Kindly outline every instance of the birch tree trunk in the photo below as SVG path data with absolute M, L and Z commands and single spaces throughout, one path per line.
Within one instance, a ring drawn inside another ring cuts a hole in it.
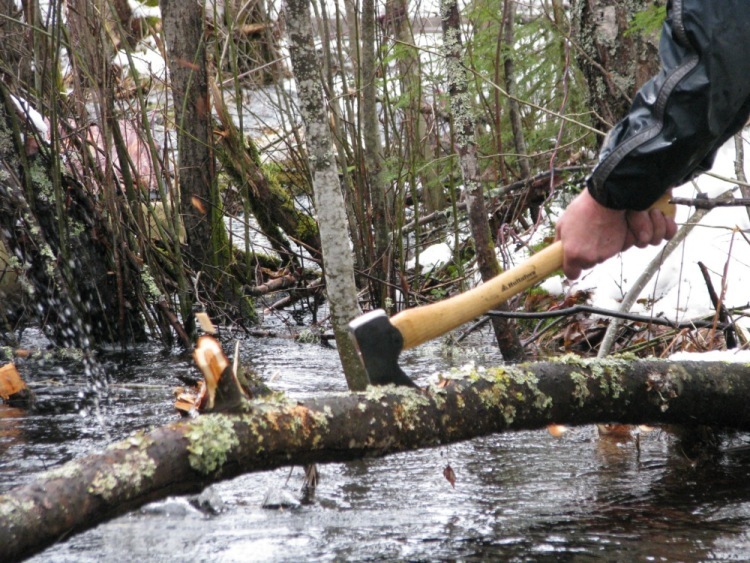
M 333 148 L 333 142 L 323 96 L 319 61 L 315 50 L 308 2 L 301 0 L 287 0 L 285 8 L 287 15 L 287 26 L 290 44 L 290 52 L 302 116 L 305 123 L 305 137 L 313 178 L 313 190 L 319 229 L 328 298 L 331 311 L 331 318 L 339 356 L 344 370 L 349 388 L 353 390 L 362 390 L 368 385 L 368 379 L 348 331 L 348 322 L 360 314 L 354 277 L 351 241 L 348 231 L 343 198 Z
M 477 259 L 482 280 L 487 281 L 495 277 L 501 272 L 490 231 L 482 184 L 480 180 L 480 175 L 475 138 L 476 125 L 467 84 L 467 72 L 462 63 L 462 43 L 460 31 L 460 17 L 456 0 L 442 0 L 441 5 L 444 47 L 446 56 L 447 75 L 453 118 L 455 123 L 457 151 L 464 184 L 464 195 L 469 213 L 470 228 L 475 244 Z M 507 361 L 521 361 L 525 356 L 524 349 L 513 327 L 513 323 L 493 316 L 492 324 L 500 350 Z
M 148 433 L 141 432 L 108 447 L 104 452 L 75 460 L 39 475 L 35 481 L 0 494 L 0 559 L 6 561 L 28 556 L 64 538 L 149 502 L 171 495 L 199 491 L 212 482 L 232 478 L 244 473 L 318 462 L 341 462 L 448 444 L 503 431 L 542 428 L 549 424 L 625 423 L 703 425 L 750 431 L 750 418 L 746 407 L 750 399 L 750 376 L 747 365 L 722 363 L 607 360 L 603 362 L 569 358 L 563 361 L 496 368 L 448 381 L 447 385 L 422 390 L 391 387 L 370 388 L 368 392 L 317 398 L 309 401 L 250 402 L 244 405 L 241 414 L 213 414 L 159 428 Z

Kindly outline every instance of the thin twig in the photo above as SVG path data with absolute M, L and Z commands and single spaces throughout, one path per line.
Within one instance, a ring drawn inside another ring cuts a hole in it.
M 573 315 L 579 313 L 589 313 L 609 317 L 670 327 L 676 329 L 709 328 L 713 326 L 713 321 L 700 319 L 677 322 L 661 317 L 654 317 L 609 310 L 585 305 L 577 305 L 568 308 L 539 312 L 497 311 L 488 311 L 487 315 L 507 318 L 528 319 L 539 319 Z M 727 327 L 722 323 L 715 325 L 722 329 Z
M 734 334 L 734 326 L 728 320 L 727 310 L 719 297 L 716 293 L 711 277 L 706 266 L 703 262 L 698 262 L 698 266 L 703 274 L 703 279 L 706 283 L 706 287 L 710 299 L 716 313 L 714 316 L 714 326 L 718 327 L 718 321 L 727 326 L 724 330 L 724 338 L 728 349 L 737 348 L 737 340 Z
M 671 198 L 670 202 L 677 205 L 684 205 L 691 206 L 697 209 L 711 210 L 717 207 L 737 207 L 741 206 L 750 207 L 750 198 L 732 198 L 728 199 L 712 198 L 705 198 L 701 197 L 695 198 L 685 198 L 676 197 Z

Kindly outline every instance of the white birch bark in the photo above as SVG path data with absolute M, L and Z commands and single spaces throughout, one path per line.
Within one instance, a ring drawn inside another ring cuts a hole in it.
M 306 130 L 305 136 L 313 179 L 313 189 L 320 234 L 327 291 L 331 312 L 332 323 L 339 354 L 350 390 L 362 390 L 368 385 L 368 379 L 348 332 L 348 322 L 360 314 L 354 277 L 354 266 L 345 212 L 343 195 L 341 190 L 330 128 L 323 95 L 320 70 L 321 66 L 315 51 L 309 7 L 309 3 L 304 0 L 287 0 L 285 7 L 292 65 L 298 91 L 299 103 Z

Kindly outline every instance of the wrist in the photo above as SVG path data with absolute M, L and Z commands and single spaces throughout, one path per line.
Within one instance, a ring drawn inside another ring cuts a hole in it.
M 622 221 L 626 214 L 625 210 L 609 208 L 603 205 L 592 196 L 587 188 L 578 197 L 580 205 L 593 221 L 599 222 L 618 221 Z

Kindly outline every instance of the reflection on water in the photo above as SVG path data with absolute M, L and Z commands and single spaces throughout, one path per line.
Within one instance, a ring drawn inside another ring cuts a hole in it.
M 212 491 L 222 499 L 225 511 L 211 516 L 196 509 L 187 499 L 175 498 L 153 504 L 80 535 L 37 556 L 33 561 L 170 561 L 433 560 L 667 560 L 746 559 L 750 551 L 750 453 L 727 447 L 740 444 L 745 436 L 734 437 L 712 463 L 692 464 L 668 434 L 658 431 L 642 435 L 639 453 L 633 443 L 598 438 L 595 429 L 583 426 L 554 439 L 545 431 L 497 435 L 447 447 L 396 455 L 383 459 L 322 466 L 322 478 L 314 503 L 287 510 L 264 510 L 259 507 L 269 488 L 285 487 L 296 497 L 302 480 L 302 468 L 249 475 L 215 485 Z M 0 491 L 26 481 L 35 472 L 105 445 L 104 433 L 95 420 L 79 416 L 76 405 L 76 374 L 67 373 L 66 384 L 38 389 L 43 409 L 33 413 L 0 405 Z M 147 349 L 121 356 L 110 355 L 104 364 L 113 381 L 106 416 L 111 435 L 116 439 L 136 430 L 174 420 L 171 388 L 179 383 L 177 376 L 195 372 L 187 359 Z M 263 376 L 279 375 L 273 385 L 296 395 L 344 390 L 345 386 L 333 350 L 282 340 L 244 340 L 243 355 Z M 412 373 L 423 373 L 448 364 L 428 349 L 406 358 Z M 21 367 L 27 380 L 46 380 L 60 366 L 47 366 L 49 374 L 35 366 L 33 375 Z M 449 463 L 458 477 L 453 490 L 441 471 Z

